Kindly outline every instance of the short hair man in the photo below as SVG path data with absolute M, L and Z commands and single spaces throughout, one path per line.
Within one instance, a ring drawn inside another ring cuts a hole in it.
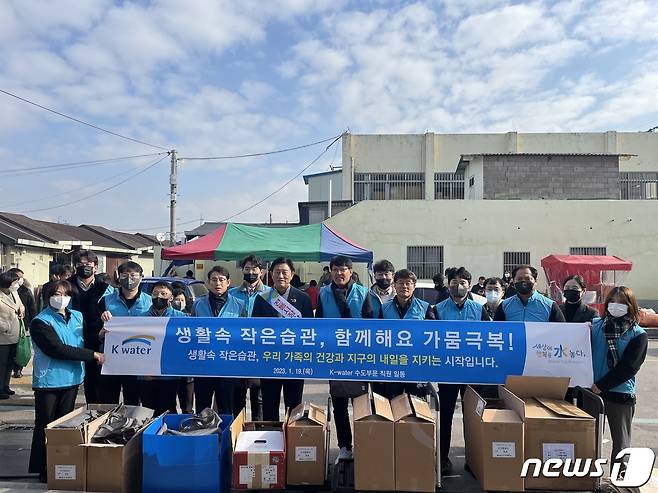
M 373 314 L 378 317 L 383 304 L 391 300 L 395 297 L 396 293 L 393 283 L 395 269 L 392 263 L 385 259 L 379 261 L 374 264 L 373 269 L 375 283 L 371 288 L 369 294 L 373 308 Z

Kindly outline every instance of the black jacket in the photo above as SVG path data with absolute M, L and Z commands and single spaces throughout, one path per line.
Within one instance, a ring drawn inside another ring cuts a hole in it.
M 27 327 L 31 323 L 32 319 L 38 314 L 35 299 L 30 289 L 24 285 L 21 285 L 19 288 L 17 293 L 23 304 L 25 308 L 25 317 L 24 321 Z
M 299 310 L 303 318 L 313 318 L 313 310 L 310 298 L 305 292 L 291 286 L 287 302 Z M 252 312 L 252 317 L 279 317 L 280 315 L 262 296 L 256 295 Z
M 594 308 L 589 306 L 584 303 L 580 302 L 578 306 L 572 316 L 570 318 L 567 314 L 567 306 L 566 302 L 559 307 L 565 317 L 566 322 L 575 323 L 591 322 L 595 318 L 599 317 L 598 311 Z
M 73 288 L 70 307 L 73 309 L 81 312 L 83 316 L 83 332 L 85 347 L 97 351 L 99 347 L 98 334 L 104 325 L 101 319 L 102 312 L 99 303 L 100 300 L 108 288 L 108 284 L 102 281 L 95 279 L 93 284 L 89 290 L 85 291 L 79 288 L 77 274 L 68 279 Z

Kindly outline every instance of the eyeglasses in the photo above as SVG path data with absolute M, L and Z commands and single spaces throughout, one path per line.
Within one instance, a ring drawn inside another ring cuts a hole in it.
M 412 287 L 416 284 L 412 281 L 398 281 L 395 283 L 397 286 L 404 287 Z
M 224 277 L 211 277 L 209 280 L 209 282 L 216 283 L 222 283 L 227 281 L 228 279 Z

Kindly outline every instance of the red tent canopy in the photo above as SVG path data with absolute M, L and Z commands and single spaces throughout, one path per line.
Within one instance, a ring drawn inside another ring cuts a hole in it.
M 555 281 L 560 287 L 564 279 L 571 275 L 579 275 L 583 277 L 588 286 L 594 287 L 602 282 L 601 272 L 606 271 L 622 271 L 627 272 L 632 270 L 632 263 L 615 256 L 562 255 L 551 255 L 541 259 L 541 265 L 545 271 L 549 281 Z M 605 276 L 610 280 L 615 279 L 615 276 Z

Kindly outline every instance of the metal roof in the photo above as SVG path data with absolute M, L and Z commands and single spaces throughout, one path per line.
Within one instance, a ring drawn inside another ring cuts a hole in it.
M 338 174 L 342 173 L 342 168 L 339 168 L 334 170 L 323 172 L 305 175 L 303 175 L 303 177 L 305 184 L 308 184 L 308 179 L 312 177 L 316 177 L 328 175 L 333 174 Z
M 630 157 L 637 156 L 636 154 L 618 153 L 580 153 L 572 152 L 568 153 L 562 152 L 559 153 L 555 152 L 518 152 L 496 153 L 481 153 L 473 152 L 475 153 L 462 154 L 462 156 L 591 156 L 614 157 Z

